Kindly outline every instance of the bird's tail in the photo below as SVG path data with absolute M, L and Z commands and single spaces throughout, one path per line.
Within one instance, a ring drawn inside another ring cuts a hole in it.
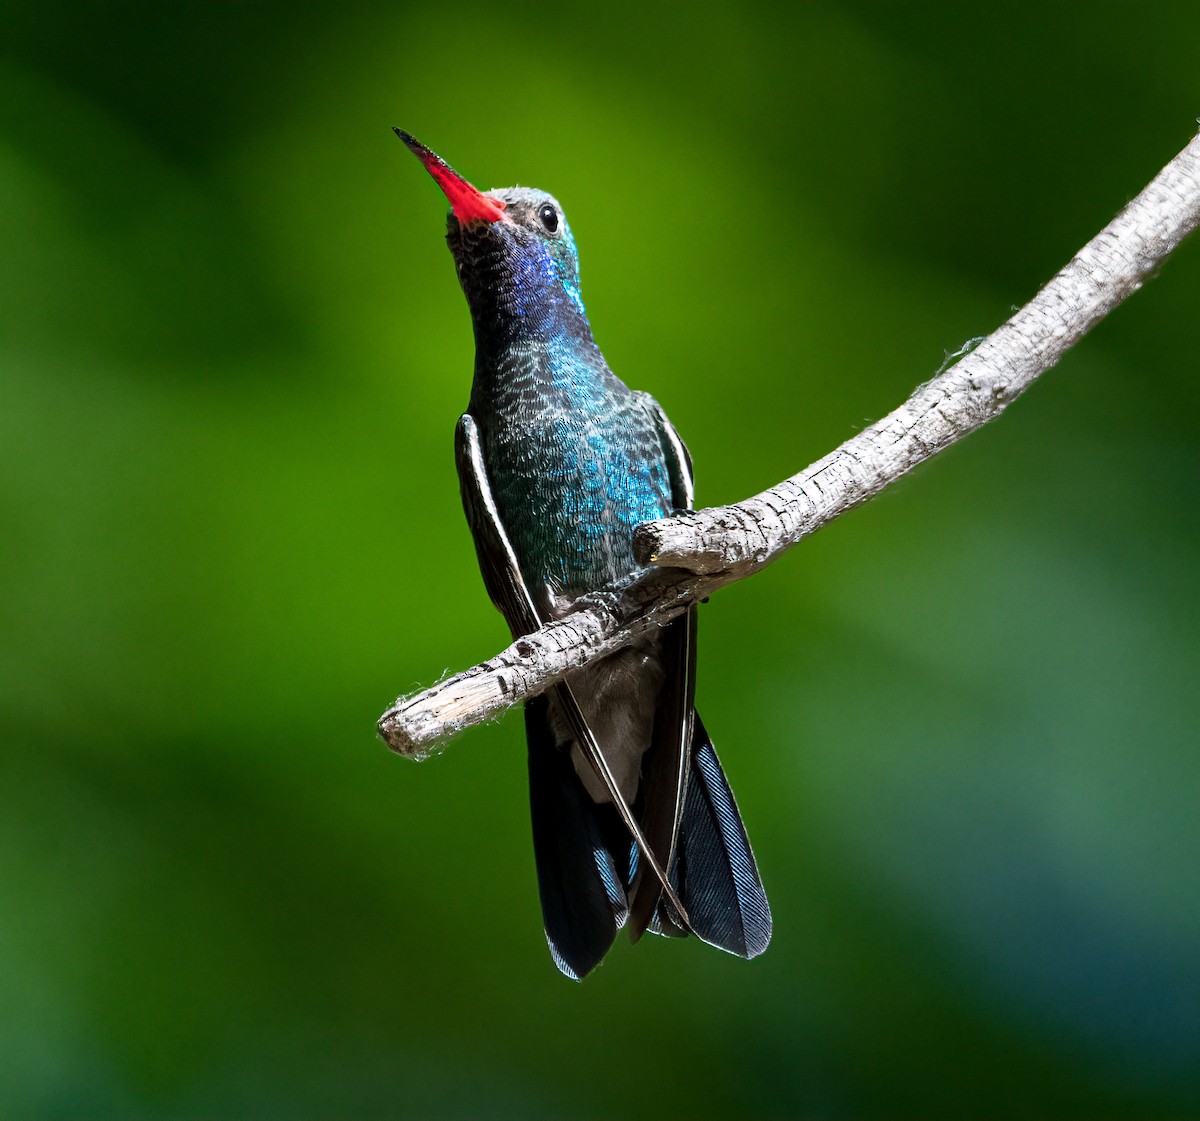
M 578 778 L 569 752 L 558 746 L 549 721 L 545 696 L 525 702 L 534 849 L 546 937 L 555 964 L 566 976 L 579 980 L 601 962 L 626 919 L 640 856 L 614 806 L 593 802 Z M 693 932 L 706 943 L 747 959 L 765 951 L 773 931 L 771 914 L 752 851 L 734 799 L 710 739 L 697 714 L 694 721 L 686 790 L 673 861 L 667 875 L 687 910 L 690 927 L 683 930 L 660 903 L 647 929 L 671 937 Z

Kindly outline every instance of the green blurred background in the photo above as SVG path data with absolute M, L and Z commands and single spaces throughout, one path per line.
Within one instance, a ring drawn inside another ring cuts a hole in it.
M 457 497 L 451 430 L 466 401 L 473 353 L 469 321 L 442 238 L 445 200 L 389 129 L 407 127 L 481 185 L 536 184 L 563 199 L 580 245 L 590 317 L 614 369 L 661 400 L 692 448 L 703 505 L 737 500 L 795 471 L 897 404 L 966 338 L 988 332 L 1037 289 L 1191 137 L 1200 105 L 1196 4 L 1004 4 L 602 5 L 233 4 L 6 0 L 0 48 L 0 1110 L 2 1118 L 579 1118 L 1200 1116 L 1200 759 L 1197 754 L 1200 246 L 1190 244 L 1000 421 L 820 534 L 762 576 L 722 592 L 703 612 L 700 703 L 738 793 L 775 911 L 775 943 L 753 964 L 689 943 L 623 943 L 581 987 L 556 975 L 539 929 L 519 716 L 466 733 L 427 765 L 403 763 L 374 738 L 374 720 L 395 695 L 493 654 L 507 638 L 483 591 Z

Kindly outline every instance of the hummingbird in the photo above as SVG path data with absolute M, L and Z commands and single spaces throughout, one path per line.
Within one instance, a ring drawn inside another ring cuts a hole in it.
M 631 542 L 636 526 L 693 507 L 693 472 L 689 453 L 662 409 L 650 395 L 629 388 L 611 372 L 594 338 L 582 298 L 576 245 L 560 202 L 543 191 L 519 186 L 482 192 L 406 131 L 394 129 L 449 199 L 446 237 L 471 314 L 476 345 L 469 407 L 457 422 L 455 448 L 462 500 L 487 592 L 516 639 L 569 612 L 577 598 L 638 571 Z M 746 959 L 763 953 L 772 935 L 771 913 L 743 823 L 709 735 L 695 710 L 696 609 L 694 605 L 680 618 L 524 703 L 532 829 L 544 931 L 554 963 L 564 975 L 579 981 L 602 961 L 623 926 L 635 942 L 646 930 L 674 938 L 694 934 L 705 942 Z

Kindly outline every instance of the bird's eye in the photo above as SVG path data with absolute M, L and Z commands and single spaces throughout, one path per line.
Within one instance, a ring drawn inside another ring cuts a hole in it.
M 548 233 L 555 233 L 559 225 L 559 214 L 555 207 L 547 203 L 542 205 L 538 211 L 538 217 L 541 223 Z

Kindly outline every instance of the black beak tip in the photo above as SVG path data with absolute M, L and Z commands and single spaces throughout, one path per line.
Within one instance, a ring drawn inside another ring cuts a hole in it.
M 409 149 L 415 153 L 419 153 L 425 151 L 424 146 L 409 133 L 398 127 L 393 127 L 393 130 L 396 135 Z

